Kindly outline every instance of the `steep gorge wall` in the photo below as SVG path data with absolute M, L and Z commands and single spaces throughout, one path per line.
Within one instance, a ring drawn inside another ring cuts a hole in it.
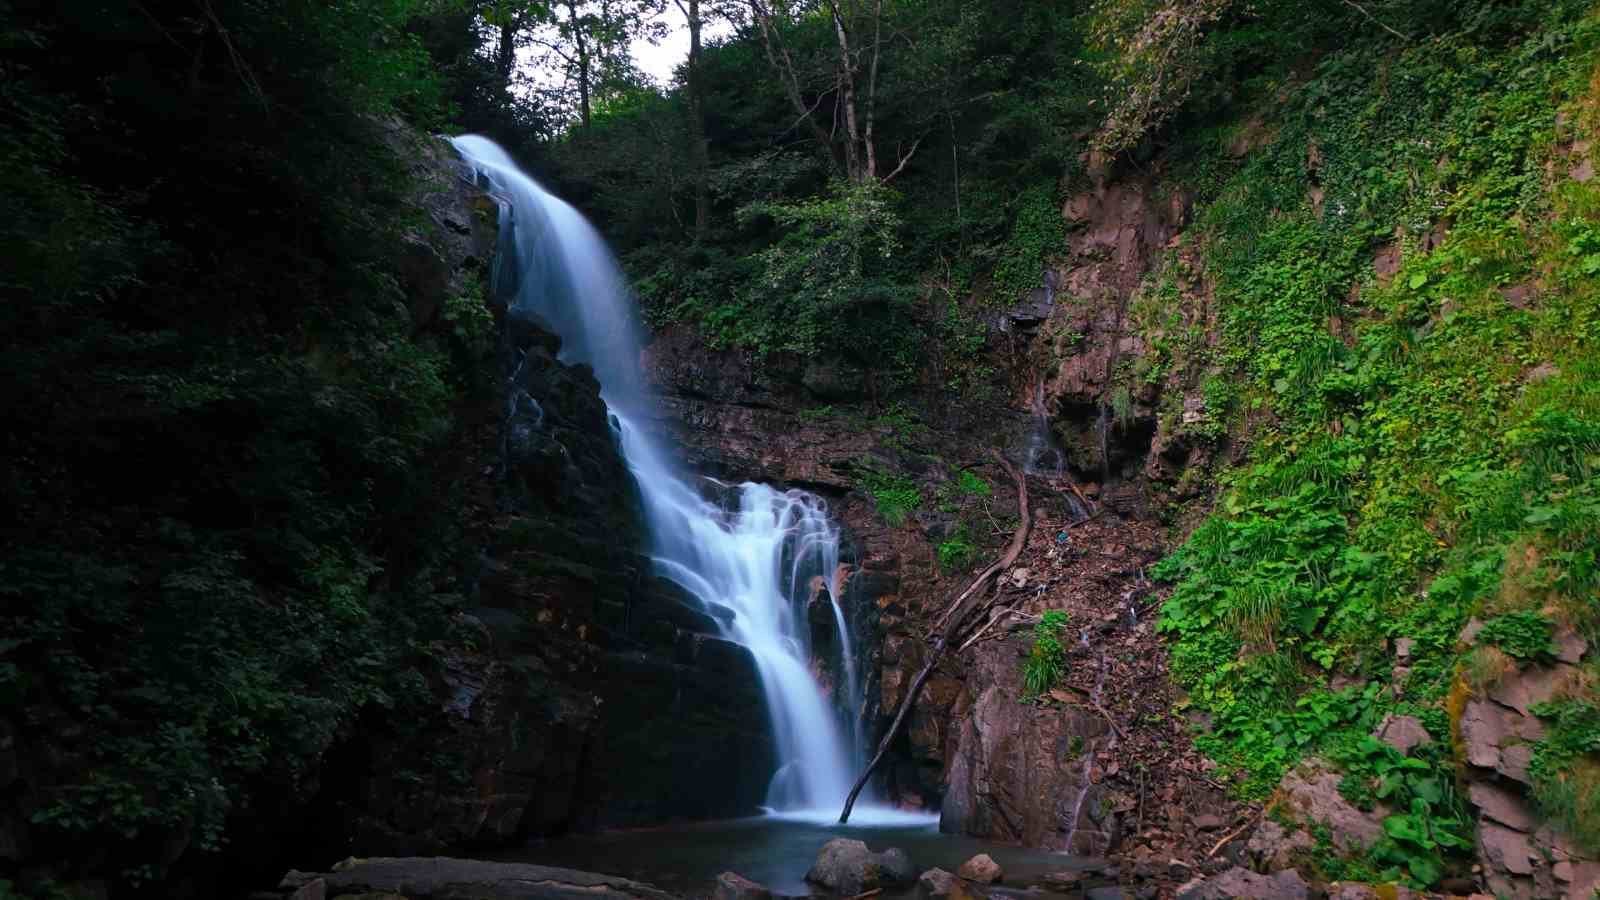
M 1254 419 L 1227 419 L 1205 384 L 1225 376 L 1205 362 L 1220 338 L 1216 303 L 1199 249 L 1184 237 L 1193 214 L 1191 194 L 1165 176 L 1162 166 L 1117 168 L 1091 157 L 1089 184 L 1062 206 L 1068 237 L 1031 296 L 992 315 L 991 353 L 1005 386 L 1006 408 L 949 416 L 949 400 L 924 389 L 911 402 L 919 428 L 888 422 L 860 378 L 832 363 L 768 360 L 760 364 L 736 353 L 706 350 L 684 331 L 661 335 L 651 349 L 652 372 L 668 396 L 666 423 L 701 466 L 722 476 L 794 483 L 827 494 L 854 532 L 879 590 L 876 727 L 880 734 L 925 655 L 925 626 L 963 579 L 960 571 L 941 571 L 934 554 L 952 519 L 927 501 L 900 525 L 887 525 L 871 501 L 871 472 L 887 467 L 913 481 L 930 502 L 964 469 L 982 473 L 995 487 L 992 510 L 1012 509 L 1004 478 L 982 461 L 987 447 L 1022 448 L 1031 415 L 1043 411 L 1067 458 L 1067 473 L 1097 505 L 1097 522 L 1078 521 L 1060 478 L 1043 471 L 1032 479 L 1038 533 L 1002 592 L 1002 603 L 1023 614 L 938 666 L 881 781 L 899 803 L 942 809 L 946 830 L 1084 853 L 1115 851 L 1164 876 L 1173 857 L 1214 868 L 1236 863 L 1270 867 L 1309 863 L 1310 833 L 1271 829 L 1251 841 L 1250 815 L 1212 776 L 1217 764 L 1193 748 L 1193 734 L 1207 722 L 1173 714 L 1181 699 L 1166 670 L 1166 648 L 1153 630 L 1162 597 L 1145 572 L 1171 548 L 1159 525 L 1192 523 L 1206 510 L 1218 471 L 1247 459 Z M 1551 694 L 1551 679 L 1539 668 L 1467 703 L 1459 751 L 1469 760 L 1461 786 L 1477 825 L 1477 854 L 1486 885 L 1514 896 L 1564 895 L 1593 880 L 1593 865 L 1570 841 L 1542 825 L 1525 795 L 1531 703 Z M 1069 671 L 1059 695 L 1022 705 L 1019 667 L 1031 643 L 1025 617 L 1049 609 L 1071 611 Z M 1381 817 L 1342 805 L 1326 778 L 1308 776 L 1274 798 L 1281 810 L 1342 808 L 1368 823 L 1368 840 L 1382 832 Z M 1228 152 L 1240 160 L 1264 137 L 1260 129 L 1245 129 Z M 1397 266 L 1392 248 L 1374 259 L 1373 277 L 1385 281 Z M 1152 298 L 1150 275 L 1162 270 L 1178 296 Z M 1523 760 L 1523 770 L 1505 769 L 1512 756 Z M 1438 229 L 1420 249 L 1438 246 Z M 1327 825 L 1311 812 L 1307 826 Z
M 458 615 L 460 638 L 439 646 L 440 669 L 431 675 L 440 699 L 443 728 L 433 735 L 432 770 L 405 756 L 419 749 L 366 731 L 341 752 L 353 780 L 323 799 L 347 821 L 351 852 L 431 853 L 445 847 L 504 843 L 567 830 L 749 814 L 763 798 L 773 753 L 757 671 L 748 651 L 719 637 L 715 621 L 691 609 L 671 585 L 652 575 L 636 489 L 592 372 L 559 361 L 560 338 L 505 306 L 509 289 L 489 299 L 496 323 L 493 400 L 461 413 L 466 424 L 454 449 L 465 539 L 478 548 L 476 570 L 466 575 L 467 605 Z M 439 272 L 493 255 L 494 202 L 463 182 L 452 152 L 437 146 L 423 174 L 434 186 L 431 215 L 469 243 L 417 251 L 411 284 L 435 281 Z

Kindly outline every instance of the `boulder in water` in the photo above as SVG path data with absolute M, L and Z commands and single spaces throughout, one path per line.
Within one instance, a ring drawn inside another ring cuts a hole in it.
M 877 853 L 871 852 L 865 843 L 854 839 L 835 838 L 823 845 L 816 861 L 806 876 L 807 881 L 843 895 L 852 896 L 874 889 L 908 884 L 917 879 L 917 873 L 908 856 L 901 849 L 893 848 Z
M 771 900 L 773 893 L 766 887 L 732 871 L 723 873 L 717 877 L 712 896 L 714 900 Z
M 987 854 L 978 854 L 969 859 L 959 867 L 958 873 L 961 878 L 984 884 L 990 884 L 1000 882 L 1003 876 L 1002 868 Z

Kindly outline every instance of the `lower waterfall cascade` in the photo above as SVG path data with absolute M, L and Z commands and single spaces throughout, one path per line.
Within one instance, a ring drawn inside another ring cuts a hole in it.
M 500 235 L 490 290 L 508 299 L 508 314 L 542 317 L 562 339 L 561 360 L 591 366 L 616 425 L 625 458 L 641 492 L 655 571 L 693 596 L 718 623 L 724 637 L 750 650 L 760 674 L 778 759 L 764 805 L 770 815 L 832 822 L 864 760 L 863 734 L 853 720 L 862 708 L 862 683 L 857 675 L 842 597 L 839 530 L 822 499 L 800 490 L 780 490 L 766 484 L 707 485 L 720 504 L 699 491 L 646 427 L 654 404 L 640 372 L 642 333 L 625 279 L 601 236 L 573 207 L 541 188 L 495 142 L 480 136 L 460 136 L 450 141 L 499 206 Z M 831 606 L 843 659 L 840 703 L 831 703 L 813 673 L 805 607 L 819 578 Z M 861 824 L 929 822 L 928 816 L 868 805 L 860 810 Z

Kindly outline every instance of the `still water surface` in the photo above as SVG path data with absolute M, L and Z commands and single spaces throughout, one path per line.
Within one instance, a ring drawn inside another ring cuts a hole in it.
M 1043 874 L 1091 867 L 1099 861 L 939 833 L 936 819 L 907 815 L 885 822 L 844 826 L 818 821 L 815 817 L 771 815 L 759 817 L 557 838 L 499 855 L 502 860 L 534 863 L 623 876 L 647 882 L 669 891 L 692 896 L 707 896 L 717 874 L 731 870 L 765 885 L 779 895 L 806 895 L 812 891 L 803 879 L 821 846 L 832 837 L 862 839 L 874 852 L 897 846 L 908 854 L 919 871 L 937 867 L 952 871 L 974 854 L 987 853 L 1003 867 L 1007 886 L 1021 887 L 1036 882 Z

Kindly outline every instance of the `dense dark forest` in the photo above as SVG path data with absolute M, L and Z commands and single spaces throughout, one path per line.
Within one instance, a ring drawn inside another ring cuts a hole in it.
M 1512 785 L 1575 848 L 1600 852 L 1600 672 L 1590 651 L 1600 632 L 1600 191 L 1587 156 L 1600 118 L 1600 16 L 1578 0 L 151 0 L 0 0 L 0 293 L 5 366 L 0 600 L 0 896 L 201 896 L 222 872 L 276 866 L 326 833 L 281 824 L 321 793 L 330 751 L 363 730 L 390 735 L 420 779 L 454 767 L 430 678 L 448 641 L 460 640 L 480 549 L 463 531 L 461 443 L 492 403 L 496 325 L 481 278 L 410 292 L 395 249 L 435 237 L 416 160 L 444 152 L 430 134 L 484 133 L 595 222 L 615 250 L 653 333 L 690 334 L 706 352 L 820 372 L 803 419 L 838 429 L 939 429 L 939 410 L 1022 406 L 1008 311 L 1042 294 L 1096 304 L 1106 285 L 1069 289 L 1050 273 L 1084 225 L 1070 201 L 1107 184 L 1140 179 L 1186 223 L 1116 309 L 1143 349 L 1114 358 L 1093 414 L 1126 433 L 1141 414 L 1224 460 L 1191 474 L 1161 518 L 1174 549 L 1150 574 L 1170 592 L 1158 620 L 1185 713 L 1207 723 L 1195 739 L 1240 803 L 1266 801 L 1302 759 L 1331 759 L 1348 803 L 1389 812 L 1370 846 L 1346 854 L 1313 828 L 1318 877 L 1434 887 L 1471 876 L 1479 825 L 1465 795 L 1462 713 L 1469 700 L 1529 667 L 1560 667 L 1561 680 L 1523 711 L 1542 724 Z M 936 497 L 917 466 L 860 466 L 854 486 L 892 525 L 947 501 L 960 523 L 927 540 L 950 573 L 994 547 L 975 501 Z M 669 84 L 643 74 L 629 49 L 686 30 L 692 42 Z M 1044 372 L 1085 347 L 1085 335 L 1048 319 L 1026 364 Z M 1413 754 L 1368 737 L 1387 716 L 1413 716 L 1435 740 Z

